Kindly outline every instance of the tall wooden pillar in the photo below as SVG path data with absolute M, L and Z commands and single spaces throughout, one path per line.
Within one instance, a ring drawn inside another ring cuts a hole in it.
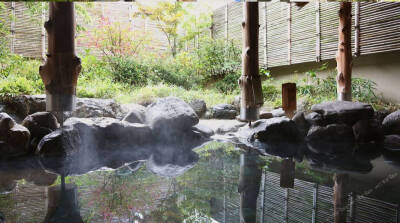
M 252 121 L 259 119 L 259 109 L 263 103 L 263 98 L 261 84 L 261 79 L 259 73 L 258 47 L 259 27 L 259 17 L 258 2 L 244 2 L 243 13 L 244 20 L 242 23 L 243 46 L 242 51 L 242 75 L 239 80 L 239 84 L 241 89 L 241 108 L 240 115 L 242 120 Z
M 338 27 L 339 37 L 338 50 L 336 55 L 337 67 L 337 93 L 339 101 L 351 101 L 352 99 L 351 85 L 352 71 L 352 61 L 351 38 L 351 14 L 352 2 L 340 2 L 339 19 L 339 29 Z
M 46 110 L 51 111 L 69 111 L 74 110 L 77 81 L 81 68 L 81 62 L 75 53 L 75 27 L 74 2 L 49 2 L 49 19 L 44 25 L 48 35 L 48 50 L 46 63 L 40 67 L 39 72 L 44 83 L 46 91 Z

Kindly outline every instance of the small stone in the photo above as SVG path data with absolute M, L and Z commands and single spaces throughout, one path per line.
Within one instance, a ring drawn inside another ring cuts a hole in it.
M 200 124 L 196 124 L 198 125 L 193 126 L 192 130 L 199 132 L 205 136 L 205 137 L 209 137 L 213 135 L 214 135 L 214 131 L 210 128 L 205 125 Z
M 204 100 L 200 100 L 196 99 L 192 101 L 189 104 L 195 112 L 199 118 L 202 118 L 206 112 L 207 111 L 207 107 L 206 104 Z
M 271 111 L 273 117 L 281 117 L 285 116 L 285 111 L 281 108 L 277 108 L 279 109 L 275 109 Z
M 213 118 L 218 119 L 235 119 L 237 112 L 234 106 L 229 104 L 220 104 L 215 106 L 213 106 L 211 111 Z
M 400 134 L 400 110 L 399 110 L 392 113 L 385 117 L 382 123 L 383 128 L 386 135 L 395 134 Z
M 268 119 L 273 118 L 273 114 L 271 112 L 261 111 L 259 117 L 261 119 Z
M 128 113 L 122 120 L 130 123 L 139 123 L 143 124 L 144 123 L 146 119 L 145 114 L 146 109 L 144 106 L 136 104 L 131 104 L 129 108 L 130 108 L 130 111 Z

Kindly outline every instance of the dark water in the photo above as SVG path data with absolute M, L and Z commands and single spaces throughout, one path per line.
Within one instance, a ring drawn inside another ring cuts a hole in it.
M 27 158 L 11 162 L 2 162 L 0 166 L 0 211 L 9 222 L 196 222 L 334 222 L 335 216 L 343 222 L 399 222 L 400 180 L 398 165 L 399 154 L 371 154 L 346 157 L 338 157 L 311 155 L 305 155 L 296 161 L 271 155 L 261 156 L 251 150 L 239 149 L 228 143 L 212 142 L 194 150 L 199 158 L 185 164 L 172 162 L 162 166 L 152 167 L 148 160 L 136 160 L 117 169 L 103 168 L 78 175 L 62 176 L 52 173 L 35 158 Z M 334 202 L 335 198 L 338 203 L 335 213 Z

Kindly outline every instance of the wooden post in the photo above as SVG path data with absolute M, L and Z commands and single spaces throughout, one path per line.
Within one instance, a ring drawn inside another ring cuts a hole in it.
M 284 83 L 286 84 L 282 84 L 282 108 L 285 112 L 287 117 L 292 118 L 297 108 L 297 104 L 296 85 L 295 83 Z
M 259 27 L 259 17 L 258 2 L 244 2 L 243 13 L 244 20 L 242 23 L 243 32 L 242 33 L 243 37 L 242 60 L 242 74 L 239 80 L 239 84 L 241 89 L 241 108 L 240 115 L 242 120 L 253 121 L 259 119 L 259 109 L 263 103 L 263 98 L 261 86 L 261 79 L 259 73 L 258 47 Z
M 358 57 L 360 54 L 360 2 L 356 2 L 355 5 L 355 36 L 354 43 L 355 49 L 354 56 Z
M 225 8 L 225 22 L 224 20 L 225 26 L 225 41 L 228 42 L 229 32 L 228 34 L 229 29 L 228 24 L 229 26 L 229 19 L 228 21 L 229 17 L 228 19 L 229 15 L 229 11 L 228 6 L 229 5 L 228 1 L 226 1 Z
M 347 210 L 348 195 L 347 191 L 348 177 L 346 174 L 335 174 L 334 177 L 334 186 L 333 190 L 334 190 L 333 196 L 334 212 L 334 222 L 337 223 L 342 223 L 346 222 Z
M 75 27 L 74 2 L 49 2 L 49 19 L 44 25 L 48 35 L 48 51 L 46 63 L 40 67 L 39 72 L 44 83 L 46 91 L 46 111 L 70 111 L 74 109 L 75 105 L 75 99 L 77 82 L 78 76 L 81 70 L 81 62 L 75 53 L 75 44 L 74 40 L 75 36 Z
M 352 2 L 340 2 L 339 19 L 339 27 L 338 29 L 339 33 L 339 37 L 338 50 L 336 55 L 337 67 L 337 96 L 339 101 L 351 101 L 352 99 L 351 85 L 352 67 L 352 60 L 351 37 L 351 12 Z
M 312 215 L 312 219 L 311 223 L 316 223 L 317 213 L 317 208 L 318 188 L 318 184 L 315 183 L 313 189 L 313 204 Z
M 240 194 L 240 223 L 252 223 L 256 222 L 257 210 L 257 200 L 259 193 L 262 175 L 262 170 L 259 165 L 260 163 L 259 154 L 251 152 L 247 152 L 240 155 L 240 167 L 239 186 L 238 190 Z
M 280 185 L 280 187 L 285 188 L 292 188 L 294 187 L 295 173 L 295 163 L 291 158 L 287 159 L 283 159 L 281 163 Z
M 11 18 L 10 29 L 11 35 L 10 48 L 11 53 L 15 53 L 15 22 L 16 18 L 15 7 L 16 7 L 15 2 L 11 2 Z
M 292 37 L 291 30 L 292 32 L 291 28 L 292 18 L 291 13 L 292 7 L 291 9 L 291 4 L 290 2 L 286 5 L 288 5 L 288 13 L 287 17 L 288 25 L 288 41 L 287 39 L 288 46 L 287 44 L 288 48 L 288 63 L 290 66 L 292 62 L 291 53 L 291 48 L 292 42 L 291 35 Z
M 50 222 L 67 222 L 64 220 L 68 220 L 68 222 L 74 222 L 79 223 L 83 222 L 83 221 L 80 215 L 79 208 L 79 203 L 77 186 L 73 184 L 66 184 L 64 185 L 59 185 L 53 186 L 48 188 L 47 205 L 47 211 L 46 216 L 44 221 L 45 223 Z
M 46 51 L 45 53 L 46 47 L 46 42 L 45 44 L 46 31 L 44 27 L 44 25 L 41 30 L 41 57 L 44 62 L 46 58 Z M 45 18 L 46 15 L 44 5 L 46 3 L 42 2 L 41 5 L 42 9 L 41 18 L 43 24 L 44 24 L 46 19 Z
M 315 2 L 316 18 L 316 53 L 316 62 L 320 62 L 321 60 L 321 38 L 320 15 L 320 2 L 318 1 Z

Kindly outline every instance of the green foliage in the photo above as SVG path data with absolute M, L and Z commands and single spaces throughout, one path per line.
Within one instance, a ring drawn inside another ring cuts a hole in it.
M 217 104 L 226 103 L 232 103 L 236 94 L 222 94 L 216 90 L 210 89 L 204 89 L 192 90 L 194 89 L 187 90 L 181 87 L 167 85 L 165 84 L 159 84 L 157 85 L 149 85 L 144 87 L 138 88 L 133 89 L 129 94 L 126 94 L 118 98 L 119 101 L 123 103 L 132 103 L 148 104 L 154 101 L 158 98 L 162 97 L 173 96 L 178 97 L 182 99 L 187 102 L 189 102 L 195 99 L 201 99 L 205 101 L 208 106 L 212 106 Z
M 145 16 L 151 20 L 156 21 L 161 30 L 164 34 L 168 41 L 172 56 L 176 55 L 177 46 L 178 28 L 179 23 L 183 18 L 185 11 L 182 6 L 182 3 L 177 1 L 173 2 L 162 1 L 157 4 L 147 5 L 136 3 L 138 11 L 136 16 Z
M 6 56 L 0 57 L 0 94 L 38 94 L 42 92 L 44 88 L 42 81 L 38 73 L 40 63 L 39 61 L 27 59 L 17 55 L 10 55 Z
M 7 54 L 9 50 L 8 47 L 8 43 L 9 28 L 7 25 L 7 24 L 6 20 L 10 18 L 10 15 L 6 15 L 6 16 L 3 17 L 3 16 L 0 17 L 0 57 L 1 57 Z M 3 15 L 5 15 L 6 9 L 4 2 L 0 2 L 0 14 Z
M 211 81 L 220 80 L 224 79 L 227 75 L 234 73 L 238 73 L 240 69 L 241 63 L 241 56 L 240 58 L 241 50 L 234 43 L 233 41 L 227 43 L 223 40 L 215 40 L 207 38 L 201 42 L 200 47 L 196 52 L 197 54 L 197 59 L 198 69 L 200 70 L 200 74 L 204 77 L 206 81 Z

